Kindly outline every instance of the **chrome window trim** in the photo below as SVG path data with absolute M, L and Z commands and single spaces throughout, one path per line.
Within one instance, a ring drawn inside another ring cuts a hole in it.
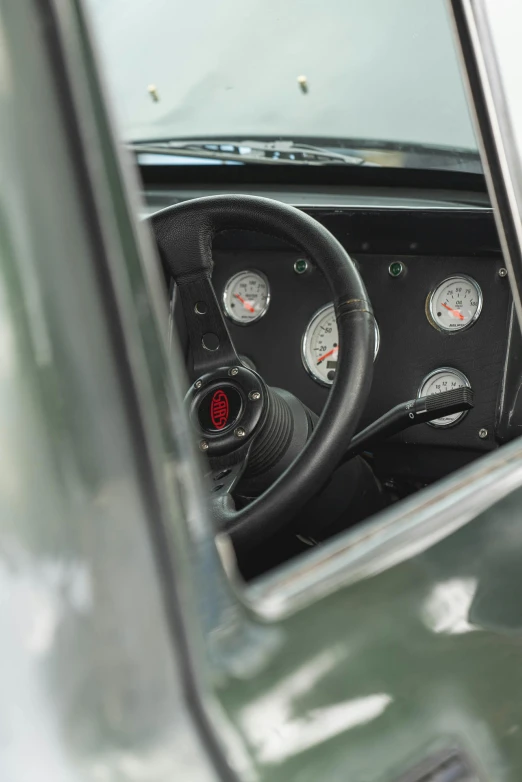
M 431 205 L 409 205 L 401 204 L 397 205 L 385 204 L 320 204 L 307 203 L 303 204 L 291 204 L 296 208 L 300 209 L 329 210 L 362 210 L 366 211 L 371 210 L 408 211 L 446 211 L 469 212 L 479 211 L 492 213 L 494 210 L 490 207 L 482 206 L 478 205 L 474 206 L 464 206 L 452 204 L 447 204 L 439 206 Z
M 397 205 L 376 203 L 372 204 L 349 203 L 343 204 L 319 204 L 311 202 L 305 203 L 292 203 L 282 198 L 278 200 L 284 203 L 288 203 L 295 208 L 303 210 L 326 211 L 334 211 L 338 212 L 351 211 L 413 211 L 436 212 L 449 212 L 468 213 L 479 212 L 489 214 L 493 214 L 493 207 L 477 205 L 469 206 L 450 204 L 443 204 L 439 206 L 431 205 L 409 205 L 401 204 Z M 149 207 L 145 202 L 145 209 L 142 202 L 141 206 L 140 219 L 146 219 L 160 209 L 160 207 Z M 147 194 L 155 191 L 146 190 L 142 190 L 142 198 L 146 199 Z M 209 187 L 209 192 L 213 189 Z M 187 198 L 182 200 L 191 200 Z
M 522 324 L 522 167 L 515 141 L 515 125 L 506 96 L 502 57 L 509 57 L 509 52 L 501 52 L 494 44 L 492 34 L 492 19 L 495 15 L 507 17 L 505 4 L 496 0 L 448 0 L 454 27 L 456 43 L 460 58 L 469 100 L 469 105 L 474 123 L 485 176 L 502 249 L 511 284 L 512 293 L 519 320 Z M 510 16 L 512 29 L 516 29 Z M 513 3 L 510 10 L 516 7 Z
M 378 574 L 420 554 L 471 522 L 483 512 L 522 486 L 522 437 L 511 443 L 410 497 L 374 516 L 362 525 L 346 532 L 250 585 L 244 586 L 238 576 L 230 541 L 225 534 L 217 535 L 217 542 L 222 561 L 241 601 L 262 620 L 274 622 L 293 615 L 338 590 Z

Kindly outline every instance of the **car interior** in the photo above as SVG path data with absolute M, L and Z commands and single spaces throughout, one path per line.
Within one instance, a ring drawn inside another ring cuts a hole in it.
M 463 176 L 447 174 L 447 189 L 403 186 L 383 199 L 378 183 L 335 191 L 325 200 L 324 187 L 279 190 L 277 204 L 292 204 L 339 242 L 362 280 L 371 311 L 367 350 L 371 355 L 373 379 L 364 391 L 353 435 L 364 434 L 356 450 L 344 439 L 338 463 L 331 461 L 319 489 L 274 529 L 239 559 L 247 579 L 368 518 L 379 510 L 419 490 L 515 437 L 520 423 L 516 393 L 522 371 L 519 332 L 515 325 L 509 286 L 491 210 L 477 176 L 469 175 L 469 190 L 455 191 L 455 183 Z M 244 193 L 233 197 L 217 187 L 190 192 L 182 185 L 160 183 L 157 168 L 143 171 L 145 198 L 164 260 L 159 218 L 166 219 L 185 203 L 202 212 L 216 199 L 230 200 L 230 227 L 217 231 L 212 244 L 212 287 L 238 357 L 237 365 L 259 375 L 297 417 L 287 424 L 292 433 L 264 462 L 257 454 L 254 463 L 221 490 L 231 491 L 237 508 L 244 509 L 272 485 L 301 451 L 322 415 L 328 416 L 327 404 L 337 381 L 341 361 L 356 362 L 355 349 L 341 356 L 332 288 L 312 247 L 295 247 L 274 231 L 242 228 L 242 205 L 266 196 L 267 188 L 242 187 Z M 194 360 L 190 331 L 199 315 L 187 322 L 185 300 L 175 285 L 170 285 L 172 326 L 179 336 L 190 381 L 195 384 L 203 373 Z M 402 411 L 421 397 L 470 388 L 472 393 L 455 399 L 423 416 Z M 194 419 L 195 444 L 204 449 L 221 436 L 213 423 Z M 229 477 L 223 474 L 232 465 L 218 456 L 206 489 L 213 500 Z M 213 370 L 197 397 L 215 387 Z M 294 406 L 305 412 L 304 433 Z M 226 433 L 240 421 L 235 417 L 225 427 Z M 219 377 L 220 382 L 236 385 L 234 378 Z M 173 227 L 173 245 L 181 240 Z M 284 428 L 284 421 L 277 421 L 278 435 Z M 178 205 L 157 212 L 166 203 Z M 194 401 L 189 393 L 188 405 L 193 409 Z
M 249 580 L 351 528 L 516 437 L 522 422 L 522 411 L 518 397 L 522 373 L 522 347 L 511 298 L 508 277 L 475 142 L 455 144 L 298 133 L 186 133 L 183 114 L 179 134 L 134 137 L 127 145 L 140 173 L 143 216 L 156 241 L 170 307 L 169 330 L 181 347 L 187 374 L 186 404 L 194 446 L 200 453 L 205 477 L 203 487 L 217 530 L 230 533 L 243 577 Z M 313 89 L 306 76 L 298 75 L 294 98 L 305 101 Z M 149 84 L 150 111 L 161 110 L 161 89 Z

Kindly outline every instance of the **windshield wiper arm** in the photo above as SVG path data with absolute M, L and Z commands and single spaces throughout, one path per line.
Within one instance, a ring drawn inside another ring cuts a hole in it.
M 336 152 L 317 146 L 291 141 L 234 141 L 193 139 L 189 140 L 155 141 L 135 141 L 128 144 L 129 148 L 136 152 L 163 155 L 206 158 L 224 161 L 269 164 L 314 165 L 337 164 L 358 166 L 368 165 L 363 158 Z

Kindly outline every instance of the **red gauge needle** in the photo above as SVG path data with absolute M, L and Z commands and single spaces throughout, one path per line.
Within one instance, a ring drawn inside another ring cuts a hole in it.
M 338 347 L 335 347 L 329 351 L 322 356 L 321 356 L 317 362 L 318 365 L 324 361 L 327 358 L 333 354 L 338 351 Z
M 460 320 L 464 320 L 464 316 L 458 311 L 449 307 L 446 303 L 442 302 L 442 306 L 444 307 L 455 316 L 459 318 Z
M 243 305 L 246 309 L 252 313 L 256 313 L 254 307 L 244 300 L 239 294 L 235 293 L 234 292 L 234 297 L 238 299 Z

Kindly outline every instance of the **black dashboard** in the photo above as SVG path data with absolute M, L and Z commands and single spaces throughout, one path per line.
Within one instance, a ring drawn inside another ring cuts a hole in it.
M 439 367 L 455 368 L 467 378 L 475 393 L 475 407 L 454 426 L 436 428 L 426 424 L 412 427 L 383 445 L 379 457 L 389 464 L 382 471 L 394 472 L 399 462 L 406 473 L 424 480 L 434 479 L 497 445 L 514 434 L 513 418 L 521 375 L 518 329 L 514 332 L 510 290 L 491 209 L 476 204 L 462 205 L 391 198 L 372 204 L 359 197 L 351 205 L 334 197 L 329 205 L 324 194 L 317 205 L 304 204 L 302 208 L 326 227 L 342 243 L 356 263 L 366 285 L 380 332 L 380 348 L 374 364 L 373 386 L 359 428 L 363 428 L 392 407 L 418 395 L 423 379 Z M 303 335 L 314 314 L 331 300 L 330 290 L 310 257 L 305 273 L 296 273 L 295 264 L 302 254 L 271 236 L 230 230 L 215 237 L 213 283 L 219 298 L 233 274 L 246 270 L 256 270 L 267 278 L 271 299 L 265 315 L 249 325 L 228 324 L 238 352 L 250 359 L 268 384 L 290 390 L 315 413 L 320 414 L 330 391 L 307 373 L 301 355 Z M 446 334 L 434 327 L 427 316 L 427 298 L 440 282 L 458 274 L 474 279 L 482 293 L 482 310 L 471 328 Z M 188 196 L 163 190 L 159 201 L 157 189 L 147 197 L 150 212 Z M 395 277 L 390 274 L 390 265 L 399 262 L 402 273 Z

